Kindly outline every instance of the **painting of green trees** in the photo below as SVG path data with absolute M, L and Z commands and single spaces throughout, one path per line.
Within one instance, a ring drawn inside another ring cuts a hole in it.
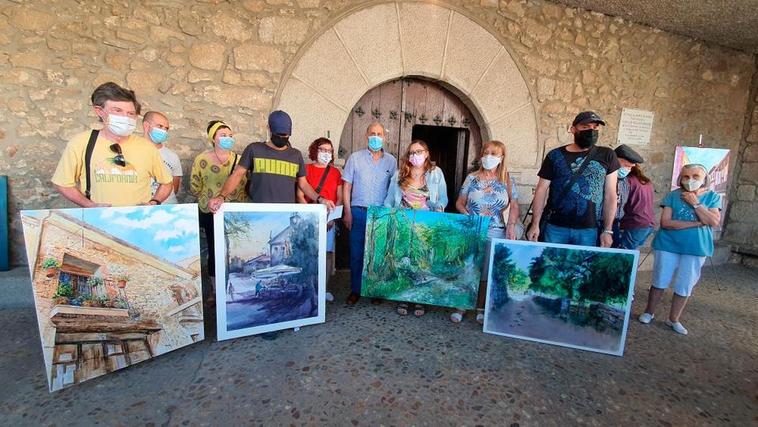
M 480 276 L 480 269 L 485 255 L 486 233 L 489 222 L 488 217 L 442 213 L 416 210 L 372 207 L 367 212 L 366 244 L 361 295 L 417 303 L 468 309 L 474 308 Z
M 621 355 L 628 321 L 638 253 L 634 251 L 528 242 L 494 240 L 492 247 L 491 270 L 488 285 L 485 326 L 487 332 Z

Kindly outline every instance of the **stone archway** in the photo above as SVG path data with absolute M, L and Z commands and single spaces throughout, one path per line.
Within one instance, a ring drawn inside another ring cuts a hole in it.
M 296 145 L 302 149 L 309 140 L 324 135 L 339 142 L 343 126 L 353 106 L 368 90 L 390 80 L 406 76 L 423 76 L 440 82 L 458 96 L 472 111 L 481 127 L 483 138 L 503 140 L 509 147 L 509 162 L 515 168 L 532 168 L 537 166 L 542 153 L 533 101 L 526 79 L 509 51 L 496 37 L 463 13 L 448 6 L 410 1 L 395 1 L 375 4 L 358 9 L 340 19 L 305 46 L 288 68 L 277 92 L 273 105 L 290 113 L 293 119 Z

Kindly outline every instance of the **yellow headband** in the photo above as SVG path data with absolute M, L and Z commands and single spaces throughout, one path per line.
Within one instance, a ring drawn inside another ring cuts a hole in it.
M 229 126 L 222 122 L 218 122 L 211 126 L 211 127 L 208 131 L 208 138 L 209 142 L 213 143 L 213 138 L 215 134 L 220 127 L 227 127 Z

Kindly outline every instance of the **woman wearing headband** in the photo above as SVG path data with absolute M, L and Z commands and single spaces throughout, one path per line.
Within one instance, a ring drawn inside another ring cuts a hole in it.
M 662 210 L 660 228 L 653 241 L 654 260 L 652 285 L 649 291 L 647 306 L 644 313 L 639 316 L 639 321 L 645 324 L 650 323 L 654 318 L 656 308 L 669 285 L 673 285 L 673 294 L 670 314 L 665 323 L 678 333 L 685 335 L 689 333 L 679 320 L 690 294 L 700 278 L 701 269 L 707 257 L 712 256 L 714 249 L 712 227 L 717 227 L 720 222 L 721 199 L 718 194 L 708 189 L 710 181 L 706 168 L 698 164 L 690 164 L 683 166 L 679 176 L 679 188 L 669 193 L 661 202 Z
M 214 120 L 208 123 L 207 132 L 207 141 L 212 147 L 201 153 L 195 158 L 191 172 L 190 185 L 190 191 L 198 200 L 200 227 L 204 229 L 208 249 L 207 272 L 211 279 L 212 289 L 206 289 L 204 295 L 208 301 L 214 301 L 215 277 L 213 215 L 208 206 L 208 201 L 218 193 L 235 166 L 241 157 L 232 151 L 235 142 L 231 128 L 220 120 Z M 247 196 L 245 190 L 246 178 L 244 178 L 236 190 L 228 197 L 227 201 L 247 202 Z

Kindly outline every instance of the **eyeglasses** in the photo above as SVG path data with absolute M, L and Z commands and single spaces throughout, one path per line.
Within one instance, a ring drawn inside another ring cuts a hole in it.
M 118 143 L 115 143 L 109 146 L 110 150 L 117 154 L 114 156 L 113 160 L 115 164 L 119 166 L 124 167 L 126 166 L 126 161 L 124 157 L 120 146 Z
M 326 149 L 318 148 L 318 152 L 321 153 L 333 153 L 333 149 Z
M 427 151 L 424 149 L 420 149 L 415 151 L 410 151 L 409 154 L 414 155 L 419 155 L 424 153 Z

